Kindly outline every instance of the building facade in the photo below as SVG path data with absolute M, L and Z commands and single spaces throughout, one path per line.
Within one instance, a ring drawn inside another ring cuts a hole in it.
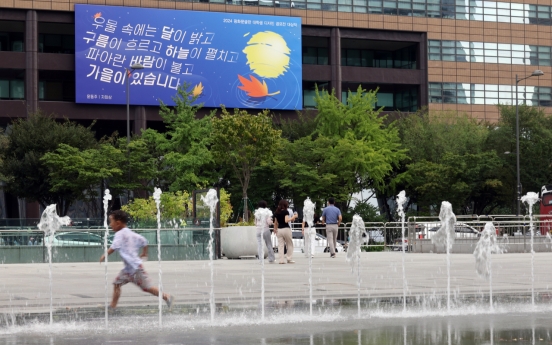
M 476 118 L 493 122 L 498 120 L 497 103 L 513 104 L 515 100 L 516 75 L 523 79 L 537 69 L 544 71 L 544 76 L 529 78 L 519 83 L 518 95 L 520 102 L 542 106 L 549 112 L 552 106 L 551 32 L 552 28 L 552 0 L 520 0 L 516 2 L 465 0 L 204 0 L 197 2 L 153 0 L 92 0 L 79 2 L 56 0 L 0 0 L 0 126 L 4 127 L 14 118 L 27 116 L 29 112 L 41 111 L 87 124 L 97 120 L 95 129 L 104 135 L 116 130 L 126 134 L 126 107 L 122 105 L 75 104 L 75 40 L 74 5 L 78 3 L 136 7 L 302 17 L 303 109 L 313 108 L 315 87 L 335 90 L 336 96 L 343 100 L 348 90 L 379 88 L 377 106 L 383 106 L 386 111 L 413 112 L 427 105 L 430 110 L 452 110 L 467 113 Z M 142 128 L 161 126 L 157 107 L 133 106 L 130 113 L 131 127 L 135 133 Z M 16 213 L 4 207 L 0 217 Z M 294 111 L 276 111 L 284 116 L 293 116 Z

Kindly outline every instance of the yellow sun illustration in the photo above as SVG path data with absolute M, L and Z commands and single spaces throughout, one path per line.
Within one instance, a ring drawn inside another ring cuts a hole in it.
M 248 63 L 252 72 L 263 78 L 275 78 L 281 75 L 287 71 L 289 67 L 290 57 L 289 58 L 290 51 L 284 38 L 275 32 L 267 31 L 257 33 L 251 37 L 243 51 L 246 55 Z

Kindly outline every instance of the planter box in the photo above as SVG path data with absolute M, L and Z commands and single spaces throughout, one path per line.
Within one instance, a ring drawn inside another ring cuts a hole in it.
M 221 228 L 221 242 L 222 252 L 228 259 L 236 259 L 247 256 L 257 256 L 257 247 L 256 226 L 232 226 L 232 227 Z M 266 245 L 263 244 L 265 258 L 267 255 Z

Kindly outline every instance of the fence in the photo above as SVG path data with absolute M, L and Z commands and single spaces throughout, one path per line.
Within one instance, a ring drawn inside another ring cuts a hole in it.
M 502 215 L 498 216 L 457 216 L 453 253 L 472 253 L 486 222 L 492 221 L 496 229 L 499 241 L 508 247 L 508 252 L 528 252 L 530 248 L 530 235 L 531 222 L 529 216 L 520 216 Z M 74 226 L 64 227 L 58 231 L 53 239 L 53 262 L 81 262 L 96 261 L 103 252 L 105 230 L 98 224 L 99 220 L 79 220 L 74 220 Z M 0 263 L 20 263 L 47 262 L 48 256 L 44 236 L 37 228 L 38 219 L 16 219 L 9 226 L 5 221 L 0 227 Z M 179 227 L 190 223 L 189 221 L 173 220 L 164 223 L 174 228 L 161 228 L 162 260 L 199 260 L 208 259 L 209 254 L 207 248 L 209 240 L 208 221 L 193 226 Z M 414 252 L 441 252 L 430 240 L 442 224 L 437 217 L 410 217 L 404 226 L 406 240 L 406 250 Z M 402 250 L 402 232 L 403 224 L 399 222 L 375 223 L 365 222 L 366 234 L 363 238 L 363 245 L 370 250 Z M 533 223 L 534 251 L 549 251 L 552 246 L 552 239 L 547 235 L 551 228 L 550 220 L 546 216 L 534 215 Z M 150 245 L 149 255 L 153 258 L 157 258 L 157 229 L 138 228 L 133 230 L 147 238 Z M 351 223 L 341 224 L 338 230 L 339 250 L 347 250 Z M 317 238 L 315 252 L 328 252 L 328 245 L 324 226 L 316 226 Z M 300 251 L 305 247 L 301 229 L 301 223 L 292 223 L 293 240 L 296 251 Z M 273 247 L 277 248 L 277 236 L 272 236 Z M 107 240 L 109 245 L 114 235 L 110 235 Z M 120 260 L 115 253 L 113 260 Z M 224 230 L 216 229 L 217 233 Z
M 72 227 L 63 227 L 51 238 L 34 229 L 18 230 L 0 230 L 0 263 L 34 263 L 48 262 L 48 254 L 46 244 L 48 240 L 52 242 L 53 262 L 90 262 L 97 261 L 104 252 L 104 246 L 105 230 L 95 229 L 83 229 Z M 209 236 L 208 228 L 187 228 L 185 229 L 162 229 L 160 234 L 162 250 L 161 255 L 162 260 L 203 260 L 209 258 L 208 248 Z M 147 239 L 149 244 L 149 249 L 148 253 L 151 258 L 157 258 L 157 231 L 152 229 L 132 229 Z M 121 261 L 116 252 L 109 260 Z M 108 237 L 108 245 L 112 243 L 113 234 Z

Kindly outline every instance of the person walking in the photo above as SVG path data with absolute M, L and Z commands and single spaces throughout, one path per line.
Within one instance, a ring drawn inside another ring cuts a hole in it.
M 326 223 L 326 233 L 328 244 L 330 248 L 330 254 L 331 258 L 336 258 L 336 246 L 337 242 L 338 228 L 342 220 L 342 216 L 339 208 L 335 207 L 335 200 L 332 196 L 328 200 L 328 206 L 323 210 L 322 217 L 323 222 Z
M 257 210 L 255 212 L 255 223 L 257 232 L 258 252 L 258 256 L 260 261 L 264 260 L 263 240 L 267 247 L 269 263 L 273 264 L 275 261 L 275 257 L 272 243 L 271 238 L 270 225 L 273 225 L 272 212 L 267 207 L 266 201 L 263 200 L 259 201 Z
M 275 212 L 274 221 L 274 231 L 277 236 L 278 240 L 278 244 L 279 264 L 285 264 L 286 262 L 284 259 L 284 245 L 288 246 L 286 256 L 287 263 L 296 263 L 293 259 L 293 249 L 292 234 L 291 229 L 289 223 L 293 221 L 297 218 L 297 214 L 293 214 L 293 216 L 290 216 L 288 210 L 289 205 L 288 201 L 282 199 L 279 203 L 277 208 Z
M 121 294 L 121 287 L 130 282 L 134 283 L 144 291 L 156 296 L 159 296 L 159 288 L 153 286 L 146 272 L 143 267 L 141 258 L 148 256 L 148 242 L 144 237 L 134 232 L 127 227 L 128 219 L 128 214 L 121 210 L 116 210 L 109 215 L 110 226 L 115 233 L 112 244 L 106 254 L 111 255 L 116 249 L 125 265 L 116 278 L 113 283 L 114 289 L 112 301 L 110 307 L 115 310 Z M 175 298 L 171 295 L 163 293 L 163 298 L 167 304 L 169 310 L 171 309 Z M 100 257 L 100 263 L 105 260 L 105 254 Z M 137 254 L 141 247 L 143 249 L 139 257 Z

